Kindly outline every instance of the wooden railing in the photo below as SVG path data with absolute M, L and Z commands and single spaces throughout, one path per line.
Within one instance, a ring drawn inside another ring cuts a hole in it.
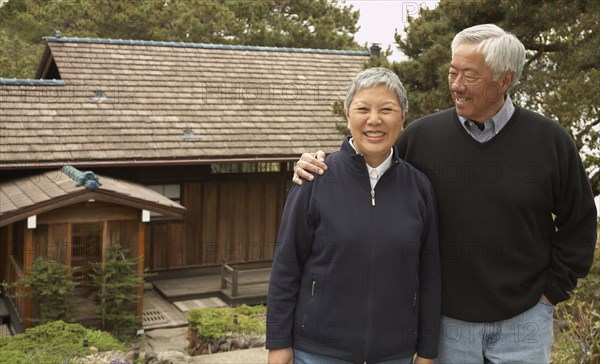
M 238 297 L 240 292 L 240 287 L 243 287 L 268 284 L 269 280 L 269 275 L 272 265 L 272 260 L 262 260 L 264 261 L 259 261 L 239 263 L 223 263 L 221 271 L 221 289 L 227 289 L 231 286 L 231 297 Z

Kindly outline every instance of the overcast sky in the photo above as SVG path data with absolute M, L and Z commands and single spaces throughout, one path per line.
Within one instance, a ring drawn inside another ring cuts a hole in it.
M 356 41 L 362 45 L 367 42 L 369 47 L 373 43 L 379 43 L 384 50 L 390 45 L 394 53 L 389 60 L 398 61 L 403 59 L 402 53 L 397 50 L 397 44 L 395 44 L 394 35 L 395 31 L 402 32 L 407 24 L 407 16 L 417 17 L 420 7 L 434 8 L 439 1 L 415 1 L 393 0 L 346 0 L 346 5 L 351 5 L 356 9 L 360 10 L 360 17 L 358 23 L 360 29 L 355 36 Z

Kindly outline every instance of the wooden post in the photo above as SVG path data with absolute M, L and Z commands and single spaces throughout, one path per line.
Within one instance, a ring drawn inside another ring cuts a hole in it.
M 66 247 L 66 251 L 65 264 L 72 273 L 71 267 L 72 257 L 72 252 L 73 230 L 73 224 L 68 222 L 67 226 Z
M 235 266 L 232 272 L 232 297 L 237 297 L 238 295 L 238 272 Z
M 226 289 L 227 287 L 227 283 L 225 278 L 226 274 L 225 265 L 227 263 L 222 263 L 221 266 L 221 289 Z
M 30 268 L 33 262 L 34 254 L 35 254 L 33 244 L 33 230 L 25 228 L 24 237 L 24 254 L 23 271 L 25 276 L 28 276 Z M 33 302 L 31 297 L 25 297 L 24 302 L 22 316 L 24 329 L 31 327 L 32 311 Z M 30 290 L 30 288 L 26 288 L 26 290 Z
M 10 264 L 8 264 L 10 256 L 14 255 L 13 251 L 14 241 L 14 223 L 7 225 L 6 244 L 6 255 L 5 257 L 6 261 L 2 263 L 5 264 L 3 273 L 7 280 L 11 277 L 11 269 Z M 10 283 L 15 283 L 13 282 L 7 282 Z
M 144 273 L 144 269 L 145 239 L 145 225 L 141 220 L 138 224 L 138 243 L 137 254 L 139 259 L 138 262 L 138 272 L 142 277 Z M 136 318 L 142 323 L 143 307 L 143 298 L 144 282 L 142 282 L 138 288 L 137 293 Z

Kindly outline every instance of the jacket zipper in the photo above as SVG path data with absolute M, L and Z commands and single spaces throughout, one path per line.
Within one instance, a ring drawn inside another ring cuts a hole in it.
M 415 313 L 417 301 L 417 292 L 414 293 L 413 306 L 413 314 Z
M 370 347 L 370 341 L 371 339 L 370 334 L 372 326 L 372 313 L 373 301 L 372 282 L 374 259 L 375 242 L 374 239 L 375 234 L 374 223 L 375 220 L 374 215 L 374 211 L 371 214 L 371 241 L 369 261 L 368 269 L 367 292 L 368 296 L 367 303 L 367 322 L 365 340 L 365 346 L 364 361 L 367 362 L 369 357 Z M 374 190 L 371 191 L 372 199 L 372 206 L 375 206 L 374 194 Z
M 375 192 L 373 187 L 370 192 L 371 196 L 371 202 L 372 206 L 376 206 L 375 197 Z M 396 160 L 394 160 L 394 165 L 398 163 L 400 163 Z M 386 172 L 384 174 L 388 172 L 386 170 Z

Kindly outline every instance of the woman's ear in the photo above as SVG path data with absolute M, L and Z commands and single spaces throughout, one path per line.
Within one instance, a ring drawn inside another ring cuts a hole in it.
M 407 115 L 408 115 L 408 111 L 406 111 L 402 110 L 402 119 L 401 124 L 402 122 L 402 128 L 401 128 L 403 131 Z

